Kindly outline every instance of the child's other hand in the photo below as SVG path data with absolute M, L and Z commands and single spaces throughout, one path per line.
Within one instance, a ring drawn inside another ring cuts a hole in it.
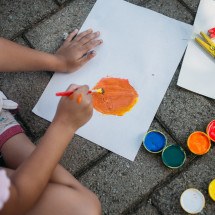
M 87 123 L 92 116 L 93 112 L 93 109 L 92 98 L 91 94 L 88 94 L 89 88 L 89 87 L 85 85 L 83 86 L 74 85 L 70 85 L 70 87 L 66 90 L 70 91 L 74 91 L 74 92 L 71 96 L 67 97 L 62 97 L 58 105 L 57 111 L 53 121 L 55 123 L 60 123 L 60 125 L 65 127 L 65 129 L 69 129 L 69 131 L 73 131 L 74 132 L 86 123 Z
M 77 70 L 86 63 L 93 58 L 96 54 L 96 52 L 92 50 L 103 42 L 101 39 L 98 39 L 100 32 L 93 32 L 92 28 L 77 35 L 78 31 L 77 29 L 70 34 L 69 34 L 62 46 L 58 49 L 55 55 L 57 57 L 62 61 L 62 68 L 59 72 L 73 72 Z

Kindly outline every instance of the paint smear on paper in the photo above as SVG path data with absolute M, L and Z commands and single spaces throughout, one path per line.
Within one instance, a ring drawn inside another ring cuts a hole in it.
M 134 106 L 137 103 L 138 99 L 138 95 L 134 88 L 130 85 L 128 80 L 126 79 L 108 77 L 106 78 L 102 78 L 96 85 L 93 89 L 103 88 L 105 92 L 103 93 L 105 94 L 94 93 L 92 94 L 93 98 L 93 105 L 96 110 L 104 114 L 122 116 L 127 112 L 129 112 Z

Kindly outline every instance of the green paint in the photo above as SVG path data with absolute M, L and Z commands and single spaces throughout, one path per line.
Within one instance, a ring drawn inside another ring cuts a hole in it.
M 171 145 L 167 147 L 163 150 L 162 157 L 163 163 L 167 166 L 171 168 L 177 168 L 181 167 L 184 163 L 186 159 L 186 155 L 183 149 L 178 145 Z

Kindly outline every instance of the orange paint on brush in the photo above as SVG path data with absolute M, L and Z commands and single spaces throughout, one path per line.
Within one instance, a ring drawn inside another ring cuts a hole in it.
M 79 105 L 82 101 L 82 94 L 78 94 L 77 98 L 77 102 Z
M 193 133 L 189 136 L 187 143 L 189 148 L 191 152 L 197 155 L 202 155 L 208 152 L 211 146 L 211 142 L 208 136 L 203 132 L 197 131 Z
M 103 88 L 104 90 L 104 94 L 94 93 L 92 94 L 93 98 L 93 105 L 96 110 L 104 114 L 122 116 L 127 112 L 131 110 L 138 100 L 138 95 L 134 88 L 130 85 L 128 80 L 126 79 L 115 78 L 107 77 L 109 78 L 104 78 L 99 81 L 93 89 Z

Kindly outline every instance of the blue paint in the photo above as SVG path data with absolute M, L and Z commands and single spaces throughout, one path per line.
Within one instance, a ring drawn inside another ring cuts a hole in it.
M 160 132 L 156 131 L 152 131 L 148 133 L 147 134 L 145 137 L 144 141 L 144 145 L 147 150 L 151 152 L 155 152 L 154 153 L 162 151 L 163 147 L 164 148 L 166 144 L 166 137 Z

